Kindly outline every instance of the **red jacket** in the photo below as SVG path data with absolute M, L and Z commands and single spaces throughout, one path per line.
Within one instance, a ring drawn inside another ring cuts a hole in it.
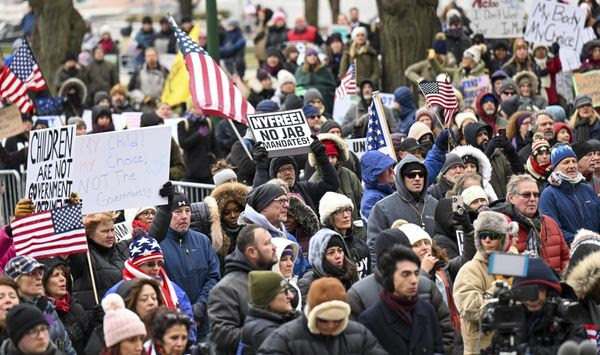
M 564 239 L 563 235 L 558 225 L 551 217 L 542 214 L 541 221 L 541 244 L 540 248 L 541 258 L 552 268 L 559 272 L 565 270 L 570 260 L 570 250 Z M 517 248 L 520 253 L 524 252 L 527 247 L 528 235 L 527 228 L 523 225 L 519 223 L 519 230 L 517 242 Z
M 296 32 L 294 28 L 290 29 L 287 34 L 288 38 L 288 41 L 300 41 L 316 43 L 317 41 L 317 28 L 311 25 L 307 25 L 306 30 L 301 33 Z

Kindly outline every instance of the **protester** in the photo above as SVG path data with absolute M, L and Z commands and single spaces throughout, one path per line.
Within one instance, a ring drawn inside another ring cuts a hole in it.
M 325 112 L 330 113 L 333 111 L 333 105 L 334 93 L 336 86 L 336 82 L 331 74 L 319 59 L 317 50 L 313 48 L 308 48 L 305 53 L 305 60 L 302 66 L 299 66 L 295 73 L 295 79 L 298 86 L 307 90 L 313 88 L 318 89 L 324 99 Z
M 302 306 L 302 296 L 300 290 L 297 285 L 298 277 L 293 275 L 293 267 L 296 260 L 298 258 L 299 252 L 298 244 L 294 243 L 293 241 L 285 240 L 281 238 L 275 238 L 271 240 L 276 247 L 276 253 L 278 261 L 275 265 L 272 266 L 271 270 L 281 275 L 288 283 L 290 292 L 292 296 L 290 302 L 293 309 L 301 310 Z
M 128 89 L 135 105 L 142 111 L 155 108 L 160 101 L 161 96 L 169 71 L 159 63 L 159 52 L 153 47 L 149 47 L 145 49 L 144 58 L 144 63 L 136 69 L 129 81 Z
M 37 308 L 28 304 L 21 304 L 11 308 L 6 316 L 6 324 L 9 337 L 5 339 L 0 346 L 0 353 L 9 355 L 16 354 L 37 354 L 60 355 L 65 353 L 59 349 L 49 336 L 49 323 L 42 312 Z
M 205 115 L 203 111 L 194 104 L 185 112 L 185 120 L 178 123 L 177 128 L 179 144 L 183 150 L 183 154 L 186 168 L 184 180 L 189 181 L 203 183 L 212 183 L 212 176 L 210 172 L 210 166 L 216 162 L 215 153 L 217 149 L 213 126 L 211 120 Z
M 532 146 L 532 153 L 527 160 L 526 167 L 526 171 L 530 176 L 534 178 L 538 186 L 538 190 L 541 192 L 544 188 L 549 177 L 552 171 L 550 156 L 551 156 L 549 143 L 538 133 L 534 136 Z
M 126 309 L 122 298 L 116 294 L 112 294 L 103 299 L 102 304 L 105 314 L 103 323 L 104 333 L 104 338 L 106 346 L 101 353 L 102 355 L 117 354 L 141 354 L 143 349 L 143 340 L 147 333 L 144 324 L 135 313 L 128 309 Z
M 7 325 L 7 315 L 11 308 L 20 303 L 18 295 L 18 287 L 16 283 L 13 279 L 9 277 L 4 275 L 0 275 L 0 344 L 6 339 L 8 338 Z
M 464 172 L 464 164 L 461 158 L 457 155 L 453 153 L 447 153 L 444 164 L 440 172 L 439 181 L 435 184 L 429 186 L 427 192 L 438 200 L 446 196 L 447 191 L 451 190 L 454 185 L 454 183 Z
M 385 154 L 378 151 L 367 151 L 361 158 L 362 181 L 364 182 L 365 188 L 360 204 L 360 214 L 363 222 L 368 221 L 371 210 L 376 203 L 385 197 L 395 192 L 395 188 L 396 178 L 394 168 L 397 162 Z
M 85 69 L 85 81 L 88 91 L 88 98 L 93 98 L 96 93 L 100 91 L 108 92 L 114 85 L 119 83 L 119 78 L 116 67 L 111 63 L 107 62 L 104 58 L 104 52 L 101 46 L 96 46 L 93 51 L 93 60 Z
M 144 350 L 150 354 L 155 353 L 159 355 L 178 354 L 184 354 L 188 344 L 188 333 L 193 323 L 187 316 L 170 309 L 159 309 L 155 314 L 153 318 L 151 331 L 152 339 L 144 343 Z
M 351 37 L 352 41 L 347 51 L 344 51 L 340 65 L 339 72 L 341 77 L 345 74 L 349 66 L 354 63 L 357 65 L 355 69 L 359 78 L 368 78 L 376 88 L 381 76 L 381 72 L 376 50 L 371 47 L 367 40 L 367 30 L 363 27 L 356 27 L 352 30 Z
M 574 106 L 576 110 L 571 117 L 569 123 L 570 126 L 573 130 L 573 141 L 578 142 L 585 141 L 589 139 L 600 139 L 600 116 L 594 109 L 592 105 L 592 98 L 587 95 L 577 96 L 574 102 Z

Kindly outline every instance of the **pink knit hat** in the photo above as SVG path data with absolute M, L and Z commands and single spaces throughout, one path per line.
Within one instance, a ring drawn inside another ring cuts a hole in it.
M 146 331 L 145 326 L 136 313 L 133 312 L 125 307 L 123 299 L 117 294 L 109 294 L 102 300 L 102 304 L 105 314 L 103 322 L 104 337 L 107 348 L 119 343 L 122 341 L 135 336 L 141 335 L 146 336 Z

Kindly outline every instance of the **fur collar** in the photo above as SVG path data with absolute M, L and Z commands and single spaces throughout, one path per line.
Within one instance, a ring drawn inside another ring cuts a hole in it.
M 600 281 L 600 251 L 593 252 L 587 256 L 573 268 L 566 279 L 567 284 L 571 286 L 580 300 L 586 298 L 597 286 Z
M 475 147 L 470 145 L 456 147 L 452 152 L 459 156 L 462 160 L 462 158 L 467 155 L 471 155 L 478 160 L 479 164 L 480 173 L 485 181 L 489 182 L 491 178 L 492 167 L 490 162 L 486 155 L 482 151 Z
M 339 162 L 345 161 L 349 159 L 349 153 L 347 145 L 345 141 L 340 137 L 334 134 L 330 133 L 322 133 L 317 136 L 320 141 L 329 140 L 333 141 L 340 152 Z M 308 161 L 310 166 L 312 167 L 316 166 L 316 159 L 313 152 L 308 153 Z

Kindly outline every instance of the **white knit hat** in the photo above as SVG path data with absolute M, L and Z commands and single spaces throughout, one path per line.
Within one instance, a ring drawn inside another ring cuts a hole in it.
M 411 245 L 413 245 L 419 241 L 425 239 L 431 241 L 433 240 L 426 231 L 422 228 L 415 224 L 407 223 L 402 225 L 398 228 L 407 236 Z
M 136 336 L 141 335 L 146 336 L 146 331 L 145 326 L 136 313 L 133 312 L 125 307 L 123 299 L 117 294 L 109 294 L 101 301 L 105 314 L 103 322 L 104 337 L 105 343 L 107 348 L 119 343 L 124 340 Z
M 463 56 L 471 58 L 476 64 L 480 61 L 482 53 L 482 47 L 479 45 L 473 45 L 464 51 Z
M 357 26 L 359 27 L 356 27 L 352 30 L 351 35 L 352 40 L 354 41 L 357 35 L 360 34 L 367 36 L 367 32 L 365 28 L 361 26 Z
M 474 201 L 483 198 L 489 203 L 488 197 L 486 193 L 482 187 L 478 185 L 474 185 L 464 190 L 461 194 L 462 197 L 465 205 L 468 206 Z
M 466 111 L 464 112 L 458 113 L 455 118 L 455 121 L 458 128 L 461 129 L 463 125 L 466 120 L 471 120 L 475 123 L 479 122 L 478 121 L 478 120 L 474 113 L 470 111 Z
M 422 137 L 427 134 L 429 134 L 433 135 L 431 128 L 424 123 L 420 121 L 415 121 L 411 126 L 408 133 L 408 137 L 416 139 L 417 141 Z
M 326 224 L 327 221 L 332 214 L 336 211 L 342 208 L 350 208 L 354 211 L 354 207 L 352 201 L 346 196 L 338 193 L 332 192 L 326 192 L 319 202 L 319 210 L 320 220 L 322 224 Z
M 277 82 L 280 88 L 283 84 L 291 82 L 291 83 L 296 84 L 295 76 L 293 74 L 286 70 L 280 70 L 277 75 Z

